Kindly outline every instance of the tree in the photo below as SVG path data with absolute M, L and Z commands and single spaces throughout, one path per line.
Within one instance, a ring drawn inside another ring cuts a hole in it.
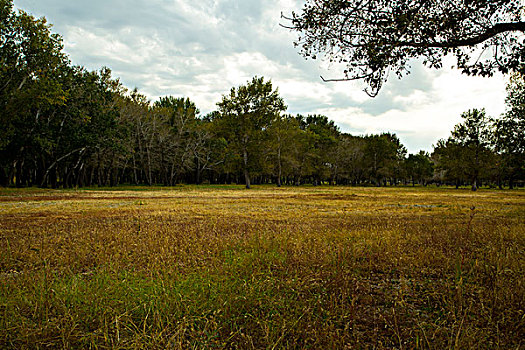
M 282 16 L 290 23 L 284 27 L 299 32 L 299 39 L 295 42 L 304 58 L 315 58 L 319 55 L 326 55 L 331 62 L 345 63 L 344 78 L 331 80 L 350 80 L 363 79 L 369 87 L 365 91 L 375 97 L 387 79 L 390 71 L 401 77 L 409 73 L 411 59 L 421 58 L 428 67 L 441 68 L 443 55 L 452 54 L 457 58 L 457 67 L 469 75 L 491 76 L 494 72 L 525 71 L 525 41 L 517 35 L 525 31 L 525 23 L 523 19 L 523 6 L 520 0 L 453 0 L 449 1 L 433 0 L 307 0 L 300 14 L 292 13 L 291 17 Z
M 230 142 L 238 156 L 242 159 L 242 167 L 245 180 L 246 188 L 250 188 L 250 171 L 254 169 L 254 165 L 258 158 L 250 156 L 257 151 L 257 145 L 263 136 L 265 131 L 278 116 L 282 112 L 287 108 L 283 100 L 279 95 L 278 90 L 273 90 L 271 81 L 264 82 L 264 78 L 254 77 L 251 82 L 237 88 L 232 88 L 229 95 L 223 96 L 222 101 L 217 103 L 221 117 L 223 130 L 227 136 L 226 139 Z
M 469 180 L 473 191 L 477 190 L 479 180 L 485 174 L 490 166 L 493 154 L 490 148 L 492 135 L 491 134 L 491 125 L 493 124 L 491 118 L 487 117 L 484 109 L 480 110 L 474 109 L 461 114 L 465 122 L 456 125 L 447 141 L 440 140 L 434 152 L 438 162 L 438 167 L 448 172 L 447 177 L 456 179 L 456 187 L 458 187 L 460 180 Z
M 416 181 L 422 184 L 426 185 L 428 179 L 432 177 L 433 173 L 433 166 L 429 156 L 426 152 L 421 151 L 417 154 L 409 154 L 408 158 L 405 161 L 405 165 L 407 174 L 411 179 L 413 186 Z
M 294 185 L 300 185 L 305 177 L 313 175 L 314 170 L 313 165 L 314 161 L 313 161 L 316 156 L 315 139 L 314 133 L 310 130 L 308 128 L 307 118 L 299 114 L 295 116 L 288 115 L 287 117 L 294 126 L 296 128 L 293 137 L 292 153 L 288 163 L 289 167 L 289 173 L 293 178 Z
M 387 178 L 393 179 L 398 177 L 401 162 L 406 153 L 406 149 L 401 143 L 397 135 L 389 133 L 383 133 L 379 135 L 371 135 L 367 137 L 364 151 L 365 153 L 365 163 L 368 170 L 370 181 L 380 186 L 382 182 L 386 185 Z
M 194 168 L 196 164 L 194 158 L 196 150 L 196 135 L 199 111 L 194 102 L 187 98 L 177 98 L 170 96 L 166 97 L 162 97 L 153 105 L 161 118 L 167 132 L 166 137 L 159 145 L 167 147 L 160 147 L 161 155 L 160 166 L 165 168 L 163 172 L 166 178 L 165 183 L 173 184 L 175 176 L 180 176 L 185 172 Z
M 55 107 L 63 105 L 67 97 L 67 92 L 60 83 L 60 79 L 67 67 L 68 61 L 66 57 L 62 52 L 62 40 L 60 35 L 50 33 L 50 28 L 45 19 L 36 19 L 22 11 L 14 12 L 12 1 L 1 0 L 0 5 L 0 155 L 0 181 L 4 184 L 11 184 L 14 179 L 19 186 L 26 182 L 28 169 L 27 164 L 32 161 L 31 152 L 38 153 L 39 141 L 36 136 L 40 131 L 44 117 L 52 114 Z
M 336 180 L 338 184 L 341 182 L 347 184 L 351 182 L 354 186 L 364 180 L 365 166 L 364 159 L 365 155 L 364 153 L 366 141 L 364 137 L 360 136 L 353 136 L 349 134 L 341 134 L 335 152 L 336 153 L 335 160 L 335 165 L 338 171 L 337 173 Z
M 466 169 L 466 172 L 470 178 L 473 191 L 477 191 L 478 181 L 482 172 L 489 164 L 489 160 L 492 154 L 490 147 L 491 132 L 490 127 L 492 123 L 491 119 L 487 117 L 484 109 L 480 110 L 474 109 L 461 114 L 464 121 L 462 124 L 457 125 L 452 133 L 452 138 L 458 142 L 463 148 L 463 156 L 464 160 L 463 165 Z
M 461 145 L 456 140 L 449 138 L 448 140 L 440 139 L 435 146 L 432 156 L 435 162 L 437 172 L 442 174 L 437 178 L 440 180 L 451 181 L 455 183 L 457 190 L 462 182 L 466 180 L 465 168 L 463 162 L 463 150 Z
M 225 139 L 215 134 L 214 125 L 213 120 L 208 118 L 198 119 L 198 123 L 194 126 L 191 145 L 191 153 L 194 158 L 195 183 L 199 185 L 202 181 L 202 173 L 205 171 L 217 171 L 215 170 L 225 162 L 227 143 Z
M 495 140 L 494 140 L 496 152 L 501 156 L 501 168 L 503 175 L 509 182 L 509 187 L 513 188 L 514 181 L 518 179 L 524 179 L 525 175 L 525 79 L 523 75 L 518 74 L 514 74 L 511 78 L 507 87 L 507 91 L 508 95 L 506 100 L 507 108 L 506 113 L 499 119 L 495 122 Z
M 292 167 L 296 164 L 297 155 L 298 151 L 301 131 L 298 121 L 295 117 L 289 115 L 285 116 L 279 116 L 273 121 L 268 129 L 269 136 L 268 141 L 268 149 L 270 157 L 273 162 L 272 173 L 275 177 L 277 186 L 281 188 L 283 175 L 290 175 Z
M 42 120 L 40 129 L 41 133 L 34 138 L 41 140 L 40 152 L 35 156 L 40 160 L 37 168 L 42 167 L 43 176 L 38 179 L 38 184 L 43 187 L 50 185 L 54 187 L 60 186 L 69 187 L 85 183 L 84 176 L 87 167 L 97 168 L 100 181 L 115 183 L 118 156 L 121 152 L 120 143 L 122 136 L 117 126 L 118 112 L 114 99 L 116 91 L 121 88 L 120 83 L 111 78 L 111 71 L 105 68 L 98 72 L 89 72 L 81 67 L 73 67 L 64 71 L 60 81 L 68 93 L 67 102 L 56 108 Z
M 335 152 L 340 132 L 334 121 L 328 119 L 326 116 L 314 114 L 306 116 L 306 131 L 309 132 L 313 142 L 313 148 L 311 152 L 311 162 L 314 179 L 314 185 L 320 184 L 323 178 L 327 178 L 329 175 L 333 175 L 332 178 L 335 178 L 337 170 L 335 167 L 335 155 L 333 151 Z

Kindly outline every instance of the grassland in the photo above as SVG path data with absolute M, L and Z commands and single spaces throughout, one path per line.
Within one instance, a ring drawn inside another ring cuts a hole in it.
M 171 188 L 129 188 L 114 190 L 0 190 L 0 349 L 38 348 L 159 349 L 227 348 L 258 349 L 298 348 L 303 349 L 392 349 L 522 349 L 525 345 L 525 199 L 524 191 L 469 191 L 446 189 L 402 188 L 287 188 L 259 187 L 249 191 L 236 187 L 185 187 Z

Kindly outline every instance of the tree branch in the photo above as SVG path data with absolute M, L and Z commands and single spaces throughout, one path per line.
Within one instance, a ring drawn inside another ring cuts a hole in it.
M 499 34 L 506 32 L 518 31 L 525 32 L 525 22 L 516 22 L 514 23 L 499 23 L 488 29 L 483 33 L 474 37 L 463 39 L 444 42 L 439 42 L 433 43 L 423 42 L 419 43 L 415 42 L 400 42 L 400 46 L 419 47 L 442 48 L 456 48 L 466 46 L 474 46 L 483 42 Z

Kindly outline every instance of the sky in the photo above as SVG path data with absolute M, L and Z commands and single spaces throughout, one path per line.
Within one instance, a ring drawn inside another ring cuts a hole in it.
M 343 75 L 341 67 L 333 66 L 322 60 L 304 60 L 292 43 L 298 36 L 279 25 L 286 24 L 280 13 L 299 12 L 304 1 L 295 0 L 35 0 L 14 0 L 15 7 L 38 17 L 45 17 L 53 26 L 52 30 L 63 37 L 65 50 L 74 65 L 81 65 L 93 71 L 108 66 L 127 88 L 136 88 L 153 101 L 163 96 L 189 97 L 204 114 L 217 109 L 216 103 L 233 88 L 245 84 L 255 76 L 271 80 L 288 106 L 287 114 L 323 114 L 336 123 L 343 132 L 359 135 L 387 132 L 396 133 L 409 152 L 432 151 L 432 146 L 441 138 L 447 138 L 455 125 L 461 122 L 461 114 L 471 108 L 485 108 L 489 116 L 498 117 L 505 111 L 505 77 L 498 75 L 491 78 L 469 77 L 452 68 L 453 61 L 446 61 L 443 70 L 431 70 L 414 61 L 411 74 L 400 80 L 392 75 L 377 97 L 371 99 L 363 90 L 366 86 L 361 82 L 323 82 L 320 77 L 339 78 Z

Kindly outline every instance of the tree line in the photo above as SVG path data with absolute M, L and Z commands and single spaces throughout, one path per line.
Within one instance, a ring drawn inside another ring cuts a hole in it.
M 278 185 L 322 184 L 369 185 L 426 184 L 430 183 L 479 186 L 483 183 L 496 186 L 514 186 L 524 182 L 525 83 L 522 76 L 514 75 L 508 85 L 507 111 L 501 118 L 491 119 L 481 110 L 472 110 L 463 114 L 464 121 L 455 128 L 447 140 L 439 140 L 432 153 L 409 154 L 396 135 L 392 133 L 359 136 L 342 133 L 333 121 L 322 115 L 286 115 L 287 105 L 269 80 L 257 77 L 223 95 L 214 112 L 202 116 L 195 103 L 188 98 L 165 96 L 152 103 L 139 91 L 126 89 L 107 67 L 94 72 L 72 64 L 63 52 L 62 37 L 52 33 L 44 18 L 37 19 L 22 11 L 14 11 L 12 1 L 0 1 L 1 20 L 0 35 L 0 102 L 2 112 L 0 118 L 0 185 L 54 187 L 115 186 L 121 184 L 172 185 L 183 183 L 242 183 L 249 187 L 253 184 L 272 183 Z

